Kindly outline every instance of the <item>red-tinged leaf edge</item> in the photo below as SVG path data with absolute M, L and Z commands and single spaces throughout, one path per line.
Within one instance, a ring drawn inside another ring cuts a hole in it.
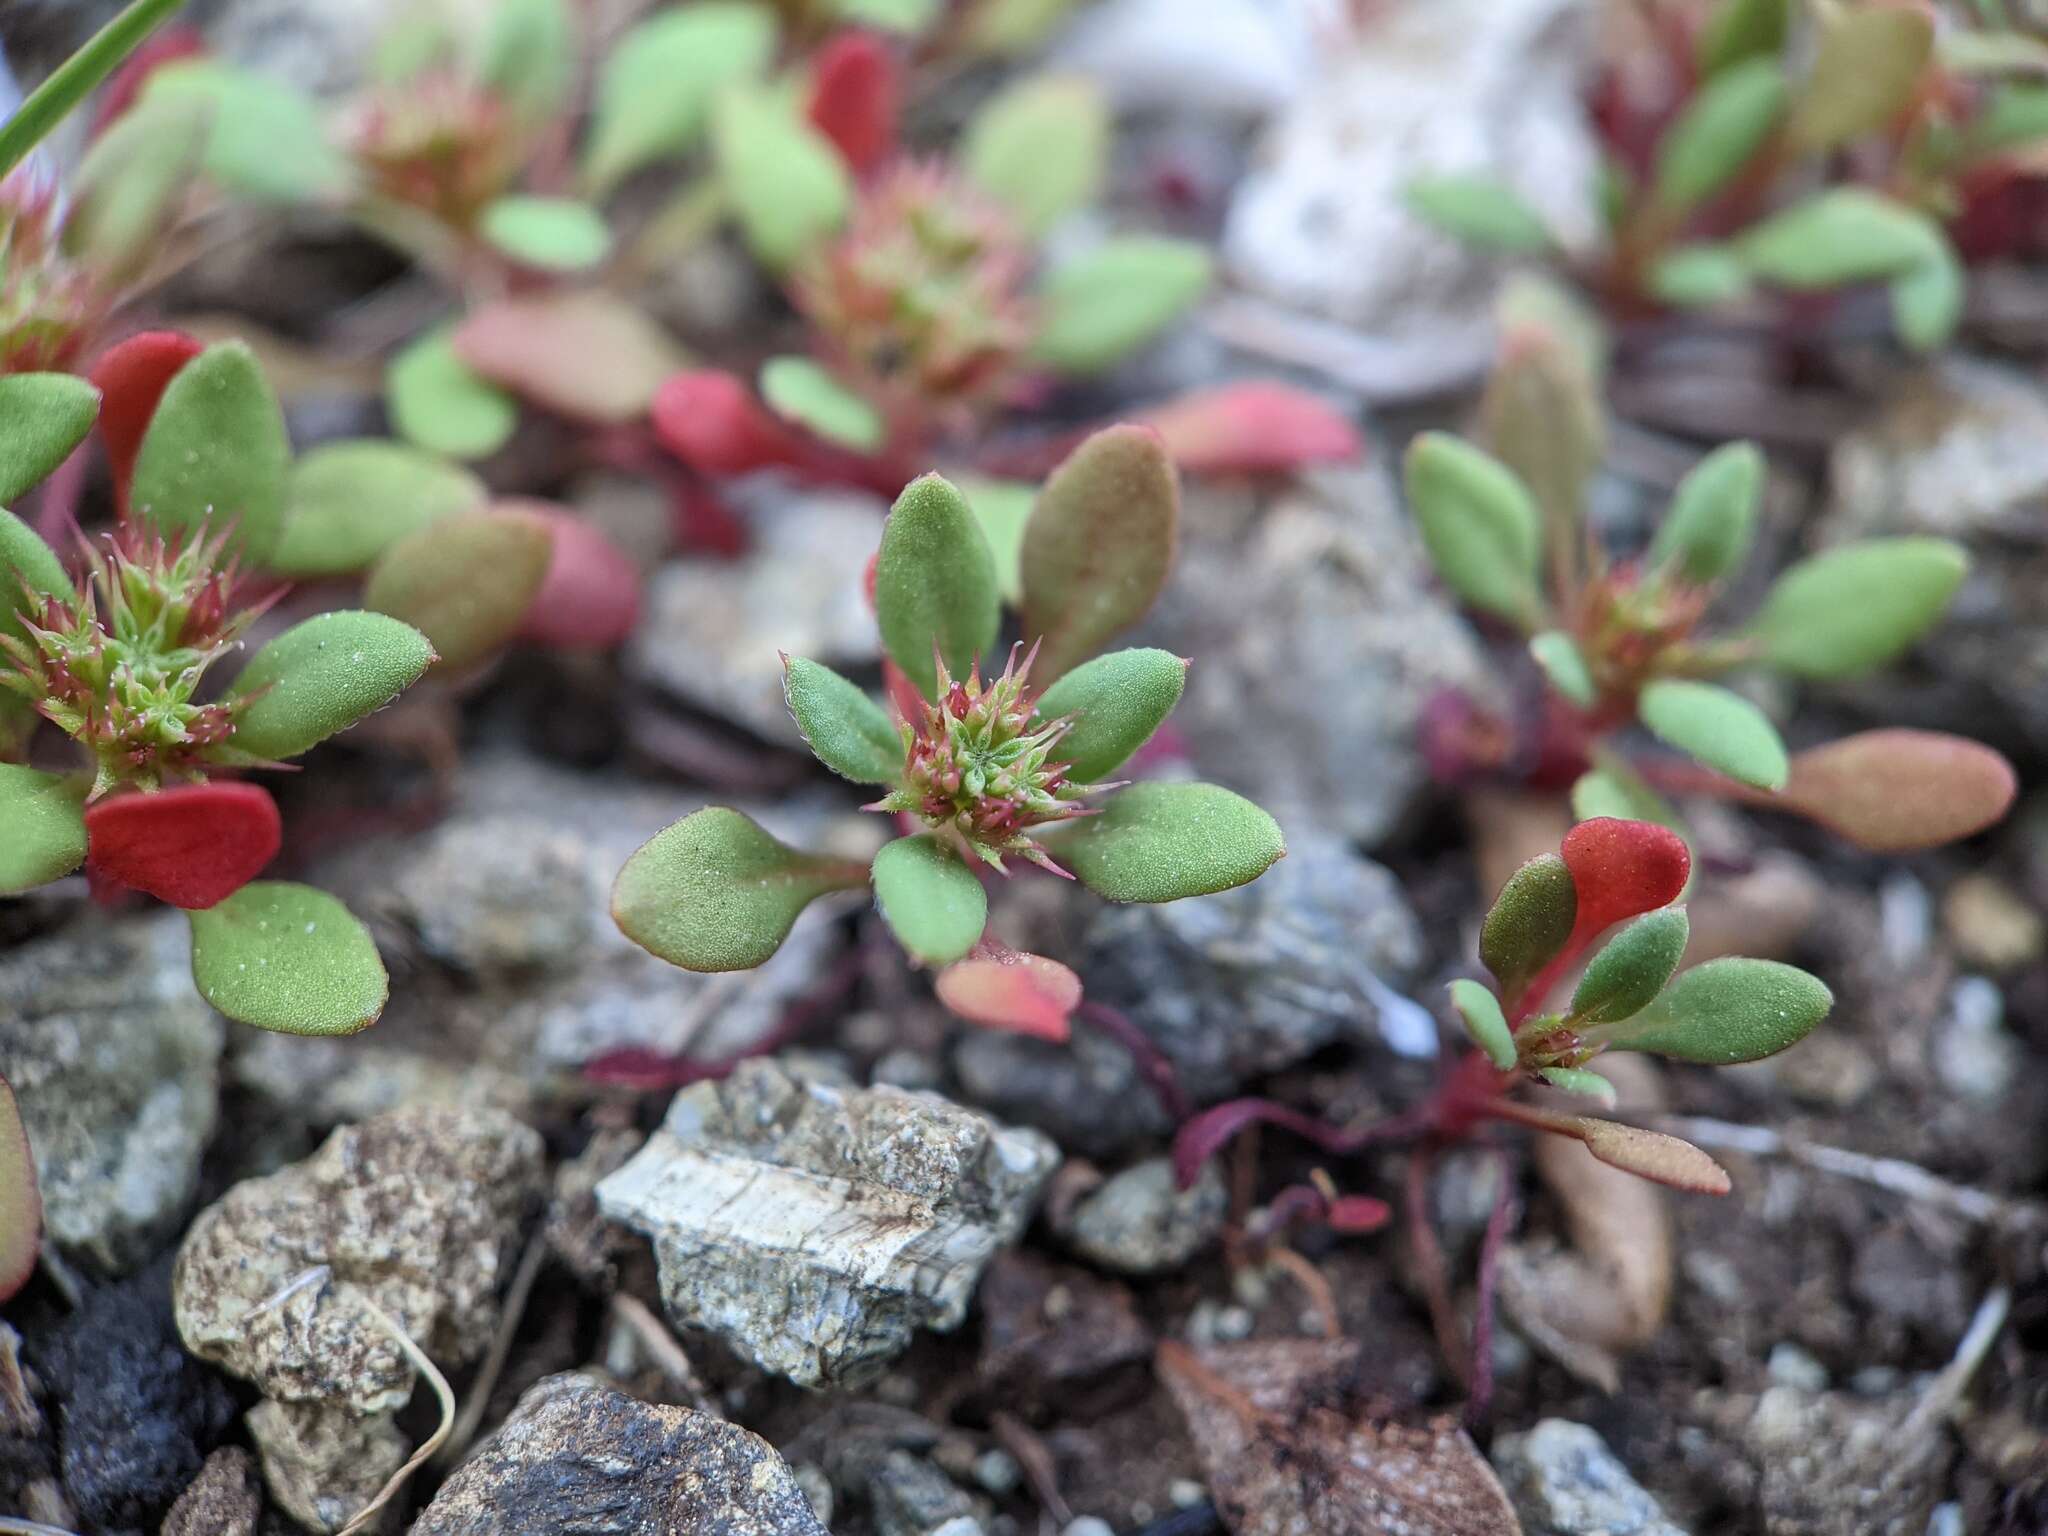
M 537 500 L 510 497 L 495 505 L 529 514 L 547 526 L 553 544 L 546 576 L 517 632 L 520 639 L 558 648 L 610 648 L 622 644 L 636 629 L 640 612 L 640 571 L 604 533 L 570 508 Z
M 282 824 L 274 800 L 259 786 L 237 782 L 220 782 L 120 794 L 87 806 L 88 868 L 93 875 L 145 893 L 180 909 L 201 910 L 213 907 L 252 881 L 278 853 Z
M 935 989 L 942 1004 L 956 1016 L 984 1027 L 1008 1031 L 1062 1043 L 1070 1036 L 1070 1017 L 1082 999 L 1082 982 L 1068 966 L 1044 956 L 1011 950 L 995 941 L 984 939 L 969 956 L 946 967 L 936 978 Z
M 136 103 L 154 72 L 168 64 L 205 55 L 208 51 L 204 34 L 195 26 L 181 23 L 166 26 L 152 35 L 127 58 L 100 89 L 88 137 L 96 140 Z
M 1865 731 L 1793 755 L 1787 787 L 1774 796 L 1756 796 L 1754 801 L 1803 814 L 1864 849 L 1882 854 L 1927 850 L 1971 836 L 2004 819 L 2019 788 L 2014 767 L 2002 754 L 1980 743 L 1949 734 L 1900 728 Z
M 32 1152 L 13 1090 L 4 1077 L 0 1077 L 0 1304 L 4 1304 L 26 1284 L 34 1269 L 41 1238 L 43 1210 Z
M 1642 1178 L 1688 1192 L 1726 1195 L 1733 1186 L 1724 1168 L 1703 1150 L 1680 1138 L 1615 1121 L 1560 1112 L 1503 1098 L 1490 1103 L 1483 1112 L 1493 1117 L 1582 1142 L 1596 1159 Z
M 1654 823 L 1602 817 L 1578 823 L 1565 838 L 1559 852 L 1573 878 L 1578 910 L 1568 943 L 1522 993 L 1510 1022 L 1517 1024 L 1540 1006 L 1563 972 L 1597 938 L 1618 922 L 1671 904 L 1683 891 L 1690 874 L 1690 851 L 1676 832 Z
M 1189 473 L 1238 474 L 1281 474 L 1313 464 L 1351 461 L 1364 457 L 1364 444 L 1352 421 L 1317 395 L 1274 381 L 1252 381 L 1193 392 L 1141 415 L 1137 420 L 1160 434 L 1175 465 Z
M 143 440 L 163 394 L 173 378 L 204 350 L 203 344 L 187 333 L 166 330 L 142 332 L 122 341 L 101 355 L 88 374 L 89 381 L 102 392 L 102 404 L 97 424 L 108 455 L 120 512 L 126 516 L 130 478 Z
M 757 399 L 747 384 L 736 376 L 717 370 L 705 369 L 680 372 L 663 383 L 649 409 L 655 433 L 662 445 L 688 466 L 710 476 L 733 476 L 775 467 L 794 467 L 806 460 L 805 448 Z
M 882 39 L 868 32 L 852 31 L 837 34 L 820 49 L 814 61 L 807 112 L 810 122 L 836 147 L 856 176 L 865 176 L 894 156 L 897 148 L 903 84 L 899 61 Z

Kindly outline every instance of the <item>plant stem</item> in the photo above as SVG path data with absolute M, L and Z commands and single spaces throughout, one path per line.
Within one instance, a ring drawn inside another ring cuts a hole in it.
M 134 0 L 46 79 L 0 128 L 0 177 L 14 168 L 60 121 L 115 70 L 163 22 L 183 4 L 183 0 Z

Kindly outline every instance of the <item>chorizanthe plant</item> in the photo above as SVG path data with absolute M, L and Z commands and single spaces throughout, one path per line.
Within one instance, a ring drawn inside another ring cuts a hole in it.
M 1182 693 L 1186 662 L 1158 649 L 1097 650 L 1145 614 L 1163 584 L 1174 549 L 1179 505 L 1174 470 L 1154 434 L 1124 426 L 1093 435 L 1054 474 L 1000 556 L 961 491 L 935 474 L 906 488 L 887 520 L 874 569 L 874 600 L 892 686 L 888 708 L 821 663 L 786 657 L 786 700 L 813 753 L 840 777 L 884 791 L 867 809 L 892 814 L 908 829 L 868 865 L 789 849 L 734 809 L 707 808 L 665 829 L 630 859 L 614 887 L 613 914 L 626 934 L 662 959 L 699 971 L 757 966 L 775 952 L 803 907 L 821 894 L 872 885 L 884 921 L 915 961 L 949 969 L 940 994 L 967 1016 L 1057 1034 L 1079 991 L 1056 963 L 982 944 L 989 906 L 982 876 L 1021 860 L 1077 881 L 1112 901 L 1162 902 L 1226 890 L 1257 878 L 1285 851 L 1277 824 L 1261 809 L 1217 785 L 1155 782 L 1121 787 L 1113 776 L 1162 724 Z M 995 670 L 1004 592 L 1016 593 L 1027 639 Z
M 1969 21 L 1958 6 L 1937 25 L 1935 8 L 1906 5 L 1795 7 L 1790 0 L 1722 0 L 1712 7 L 1664 8 L 1627 33 L 1595 94 L 1593 116 L 1607 152 L 1600 195 L 1609 238 L 1591 258 L 1560 251 L 1538 214 L 1489 177 L 1433 176 L 1411 186 L 1411 205 L 1442 228 L 1489 248 L 1549 258 L 1572 271 L 1606 309 L 1625 317 L 1739 304 L 1757 294 L 1797 296 L 1871 286 L 1884 290 L 1900 340 L 1917 351 L 1936 347 L 1953 332 L 1962 311 L 1965 281 L 1956 242 L 1976 256 L 2009 253 L 2019 233 L 2014 194 L 2038 176 L 2039 148 L 2048 137 L 2048 92 L 2039 84 L 2040 44 L 2022 32 Z
M 134 889 L 186 910 L 191 921 L 193 978 L 201 995 L 232 1020 L 302 1034 L 349 1034 L 375 1021 L 387 998 L 388 978 L 368 931 L 333 897 L 304 885 L 256 879 L 281 846 L 279 811 L 265 790 L 228 776 L 246 769 L 281 766 L 396 697 L 436 660 L 427 636 L 385 613 L 328 612 L 287 629 L 259 649 L 223 689 L 215 675 L 267 602 L 244 603 L 243 563 L 274 529 L 275 494 L 283 472 L 282 419 L 273 419 L 267 449 L 245 433 L 247 350 L 230 346 L 204 353 L 176 375 L 133 442 L 126 417 L 101 423 L 126 487 L 129 514 L 118 530 L 85 552 L 86 582 L 77 584 L 56 552 L 12 512 L 0 511 L 0 754 L 0 896 L 22 893 L 84 867 L 102 893 Z M 69 374 L 17 374 L 0 382 L 0 501 L 14 501 L 78 447 L 99 416 L 97 391 Z M 63 773 L 28 766 L 39 728 L 65 737 L 80 767 Z
M 1407 499 L 1441 578 L 1469 606 L 1522 632 L 1547 688 L 1538 769 L 1577 773 L 1571 796 L 1577 816 L 1630 816 L 1678 825 L 1660 790 L 1719 796 L 1804 815 L 1866 850 L 1901 851 L 1936 846 L 1980 831 L 2007 812 L 2017 785 L 2010 763 L 1988 747 L 1943 733 L 1898 729 L 1869 730 L 1793 754 L 1756 704 L 1714 680 L 1752 667 L 1803 681 L 1860 678 L 1898 657 L 1937 622 L 1967 573 L 1967 552 L 1947 539 L 1879 538 L 1825 549 L 1784 570 L 1748 621 L 1728 631 L 1705 627 L 1715 599 L 1750 554 L 1764 485 L 1765 459 L 1752 444 L 1730 444 L 1706 456 L 1680 485 L 1649 547 L 1631 559 L 1612 554 L 1587 527 L 1584 489 L 1604 450 L 1598 394 L 1584 347 L 1553 322 L 1512 322 L 1482 410 L 1497 457 L 1453 435 L 1424 433 L 1406 457 Z M 1522 754 L 1509 734 L 1454 707 L 1437 711 L 1433 757 L 1453 777 Z M 1677 760 L 1629 751 L 1621 738 L 1634 725 L 1684 756 Z

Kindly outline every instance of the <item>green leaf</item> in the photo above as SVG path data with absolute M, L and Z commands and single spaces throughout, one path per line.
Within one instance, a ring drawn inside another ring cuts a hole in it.
M 1911 103 L 1920 87 L 1932 54 L 1934 29 L 1930 16 L 1911 8 L 1872 8 L 1838 13 L 1823 27 L 1817 55 L 1787 123 L 1787 140 L 1798 152 L 1823 154 L 1856 137 L 1882 129 Z
M 718 89 L 728 84 L 760 78 L 775 53 L 776 27 L 772 14 L 759 4 L 704 0 L 697 4 L 665 10 L 626 33 L 604 62 L 597 89 L 595 115 L 584 158 L 584 177 L 597 193 L 607 192 L 632 173 L 661 159 L 685 154 L 703 133 Z
M 408 625 L 381 613 L 345 610 L 322 614 L 293 626 L 261 648 L 235 680 L 234 695 L 252 700 L 237 722 L 231 746 L 265 761 L 282 761 L 296 756 L 388 703 L 425 673 L 435 657 L 427 638 Z
M 1034 676 L 1050 684 L 1145 616 L 1163 588 L 1175 554 L 1179 518 L 1179 486 L 1176 472 L 1159 435 L 1141 427 L 1117 426 L 1095 432 L 1070 454 L 1043 487 L 1025 530 L 1020 558 L 1024 634 L 1040 644 Z
M 1032 347 L 1037 360 L 1064 374 L 1086 374 L 1102 370 L 1156 337 L 1203 294 L 1211 280 L 1214 262 L 1206 249 L 1198 243 L 1153 237 L 1127 237 L 1110 239 L 1052 273 L 1041 296 L 1041 329 Z
M 232 547 L 252 563 L 262 565 L 276 544 L 282 527 L 290 452 L 282 411 L 253 352 L 243 342 L 233 341 L 212 345 L 179 370 L 165 389 L 140 445 L 131 480 L 130 503 L 134 515 L 169 533 L 196 534 L 233 525 Z
M 341 575 L 364 569 L 395 541 L 439 518 L 483 506 L 487 490 L 472 473 L 437 456 L 400 443 L 376 438 L 323 444 L 297 460 L 287 482 L 285 527 L 268 564 L 276 573 L 298 579 Z
M 841 21 L 912 34 L 924 31 L 938 16 L 943 0 L 831 0 L 831 11 Z
M 1450 983 L 1451 999 L 1472 1040 L 1500 1071 L 1513 1071 L 1518 1063 L 1518 1051 L 1498 999 L 1491 990 L 1474 981 L 1460 978 Z
M 30 602 L 29 593 L 58 597 L 68 604 L 76 603 L 78 595 L 60 560 L 34 530 L 13 514 L 0 507 L 0 635 L 26 642 L 28 636 L 19 619 L 24 609 Z M 0 692 L 0 698 L 11 699 L 19 697 L 11 692 Z
M 1073 726 L 1054 749 L 1053 758 L 1070 762 L 1069 779 L 1080 784 L 1104 780 L 1150 739 L 1180 700 L 1184 685 L 1188 661 L 1161 649 L 1126 649 L 1100 656 L 1066 673 L 1041 696 L 1036 705 L 1040 721 L 1073 716 Z
M 133 0 L 60 65 L 0 124 L 0 177 L 13 169 L 53 128 L 121 65 L 179 6 L 183 0 Z
M 784 356 L 770 359 L 761 370 L 760 387 L 763 399 L 778 415 L 797 423 L 824 440 L 861 453 L 875 453 L 885 445 L 886 429 L 880 413 L 841 383 L 826 369 L 806 357 Z
M 1752 443 L 1727 443 L 1701 460 L 1682 480 L 1645 558 L 1651 570 L 1669 569 L 1676 577 L 1692 585 L 1707 585 L 1728 576 L 1746 560 L 1753 540 L 1765 475 L 1764 457 Z
M 86 857 L 87 835 L 81 806 L 91 778 L 85 775 L 63 776 L 0 762 L 0 823 L 7 831 L 0 839 L 0 897 L 17 895 L 60 878 L 78 868 Z
M 255 881 L 208 909 L 190 911 L 193 978 L 204 999 L 228 1018 L 260 1028 L 308 1036 L 352 1034 L 368 1026 L 380 1016 L 388 996 L 388 976 L 369 932 L 340 901 L 322 891 L 294 883 Z
M 1012 57 L 1036 50 L 1075 6 L 1078 0 L 983 0 L 969 16 L 964 46 L 970 53 L 983 56 Z
M 1569 1020 L 1574 1026 L 1613 1023 L 1632 1017 L 1649 1005 L 1675 973 L 1689 938 L 1689 925 L 1685 907 L 1670 907 L 1643 914 L 1624 925 L 1592 959 L 1574 993 Z
M 1553 1066 L 1539 1069 L 1538 1075 L 1552 1086 L 1564 1091 L 1594 1098 L 1605 1107 L 1612 1108 L 1617 1101 L 1618 1095 L 1613 1083 L 1599 1073 L 1584 1069 Z
M 1570 796 L 1573 819 L 1579 821 L 1607 818 L 1651 822 L 1683 833 L 1684 829 L 1675 809 L 1638 776 L 1617 762 L 1583 774 L 1574 784 Z
M 575 26 L 563 0 L 495 0 L 490 8 L 477 71 L 479 78 L 526 123 L 540 123 L 555 113 L 567 98 L 574 77 L 578 47 Z
M 964 476 L 955 483 L 969 503 L 984 531 L 995 559 L 1002 601 L 1011 606 L 1023 605 L 1021 562 L 1025 533 L 1039 494 L 1038 486 L 1023 482 Z
M 852 186 L 849 171 L 834 146 L 778 93 L 761 90 L 734 90 L 723 95 L 714 114 L 712 139 L 721 187 L 753 255 L 773 271 L 785 270 L 844 224 L 851 206 Z
M 1687 212 L 1729 183 L 1763 147 L 1784 113 L 1788 87 L 1782 67 L 1774 58 L 1753 57 L 1710 78 L 1666 131 L 1658 146 L 1652 195 L 1659 206 L 1672 215 Z
M 386 378 L 387 401 L 394 425 L 405 438 L 423 448 L 462 460 L 481 459 L 499 450 L 510 438 L 518 422 L 518 408 L 512 397 L 473 372 L 454 351 L 452 326 L 428 331 L 397 353 L 388 367 Z
M 1805 971 L 1772 961 L 1733 957 L 1709 961 L 1686 971 L 1643 1011 L 1627 1022 L 1598 1031 L 1596 1036 L 1615 1049 L 1652 1052 L 1700 1064 L 1725 1065 L 1760 1060 L 1796 1044 L 1825 1018 L 1834 1000 L 1828 988 Z
M 1038 76 L 1022 79 L 992 97 L 967 125 L 960 148 L 960 162 L 969 179 L 1007 208 L 1027 234 L 1042 234 L 1066 215 L 1088 204 L 1097 194 L 1106 168 L 1111 126 L 1108 108 L 1095 84 L 1082 77 Z
M 1101 815 L 1080 820 L 1058 834 L 1054 854 L 1088 889 L 1111 901 L 1158 903 L 1220 892 L 1251 882 L 1285 854 L 1284 840 L 1277 822 L 1261 808 L 1231 791 L 1210 784 L 1145 782 L 1117 792 Z
M 1948 341 L 1961 321 L 1966 297 L 1966 277 L 1958 257 L 1942 236 L 1942 251 L 1891 280 L 1888 289 L 1895 322 L 1901 341 L 1915 353 L 1929 353 Z
M 72 185 L 74 202 L 63 229 L 65 251 L 85 259 L 97 270 L 125 278 L 138 277 L 157 253 L 177 210 L 178 202 L 199 172 L 212 129 L 212 108 L 202 100 L 157 98 L 140 102 L 125 112 L 90 144 Z
M 1860 188 L 1838 187 L 1823 191 L 1754 225 L 1735 241 L 1735 250 L 1753 273 L 1765 280 L 1798 291 L 1811 291 L 1894 277 L 1939 259 L 1946 245 L 1937 227 L 1921 213 Z
M 98 415 L 100 392 L 83 379 L 61 373 L 20 373 L 0 376 L 0 504 L 14 502 L 36 486 L 66 460 L 91 429 Z
M 1638 716 L 1656 737 L 1721 773 L 1757 788 L 1776 790 L 1784 786 L 1790 769 L 1786 751 L 1773 725 L 1754 704 L 1727 689 L 1698 681 L 1665 679 L 1645 686 L 1638 700 Z
M 1491 250 L 1523 254 L 1541 254 L 1555 245 L 1540 215 L 1504 183 L 1480 173 L 1429 175 L 1409 182 L 1403 190 L 1403 199 L 1411 212 L 1437 228 L 1465 242 Z
M 486 509 L 437 519 L 389 546 L 370 572 L 362 595 L 366 607 L 404 621 L 422 633 L 447 669 L 459 671 L 480 662 L 512 640 L 545 579 L 553 551 L 553 537 L 545 522 L 527 513 L 506 509 Z
M 1558 854 L 1545 854 L 1522 865 L 1502 888 L 1483 921 L 1479 943 L 1479 958 L 1498 981 L 1503 997 L 1512 1000 L 1562 951 L 1572 932 L 1577 912 L 1577 892 L 1571 873 Z
M 1932 538 L 1897 538 L 1864 541 L 1833 549 L 1798 562 L 1780 575 L 1747 633 L 1768 665 L 1810 679 L 1839 679 L 1870 671 L 1898 656 L 1938 620 L 1968 572 L 1968 554 L 1959 544 Z
M 777 951 L 802 909 L 822 894 L 864 885 L 869 874 L 865 865 L 801 853 L 782 844 L 746 816 L 728 808 L 712 806 L 672 824 L 635 852 L 617 877 L 610 902 L 614 920 L 626 936 L 661 959 L 694 972 L 745 970 L 763 963 Z
M 994 559 L 977 520 L 958 491 L 940 475 L 928 474 L 906 486 L 885 523 L 875 571 L 875 599 L 879 629 L 890 656 L 929 699 L 936 691 L 934 645 L 952 674 L 964 677 L 976 659 L 989 654 L 996 643 L 1000 614 Z
M 806 659 L 785 657 L 784 695 L 789 709 L 815 756 L 832 771 L 858 784 L 895 784 L 904 770 L 904 746 L 890 717 L 862 689 L 827 666 Z
M 1426 548 L 1442 580 L 1466 603 L 1533 629 L 1544 606 L 1536 581 L 1541 553 L 1541 514 L 1527 489 L 1505 465 L 1464 441 L 1437 431 L 1416 438 L 1404 460 L 1407 495 Z
M 514 195 L 497 198 L 483 209 L 478 228 L 487 242 L 516 262 L 540 272 L 565 273 L 587 271 L 601 265 L 611 252 L 612 234 L 601 213 L 589 204 L 572 198 Z
M 897 939 L 914 958 L 929 965 L 944 965 L 965 956 L 978 941 L 987 923 L 987 894 L 975 872 L 930 832 L 887 843 L 873 861 L 872 878 L 879 910 Z
M 1738 301 L 1751 293 L 1751 273 L 1741 258 L 1729 245 L 1697 243 L 1674 248 L 1656 257 L 1649 270 L 1646 281 L 1651 294 L 1662 303 L 1681 309 L 1702 308 Z
M 1529 641 L 1530 653 L 1557 692 L 1572 703 L 1584 708 L 1590 708 L 1597 700 L 1598 691 L 1592 675 L 1578 646 L 1570 635 L 1562 631 L 1550 630 L 1538 634 Z
M 1722 0 L 1701 31 L 1698 49 L 1700 65 L 1705 74 L 1715 74 L 1756 55 L 1778 54 L 1784 46 L 1789 28 L 1791 0 Z
M 204 170 L 227 191 L 252 202 L 287 205 L 337 198 L 351 182 L 348 163 L 328 139 L 326 126 L 314 101 L 278 79 L 209 59 L 168 63 L 149 75 L 144 101 L 172 100 L 197 104 L 209 112 L 212 126 L 204 154 Z

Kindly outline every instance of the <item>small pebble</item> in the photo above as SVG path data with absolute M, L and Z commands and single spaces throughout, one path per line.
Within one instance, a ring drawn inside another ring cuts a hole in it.
M 1813 1394 L 1826 1391 L 1830 1383 L 1830 1376 L 1825 1366 L 1811 1354 L 1796 1344 L 1782 1340 L 1771 1349 L 1766 1368 L 1770 1379 L 1774 1384 L 1794 1387 Z
M 1093 1516 L 1083 1516 L 1072 1521 L 1061 1531 L 1061 1536 L 1116 1536 L 1114 1529 L 1108 1522 Z

